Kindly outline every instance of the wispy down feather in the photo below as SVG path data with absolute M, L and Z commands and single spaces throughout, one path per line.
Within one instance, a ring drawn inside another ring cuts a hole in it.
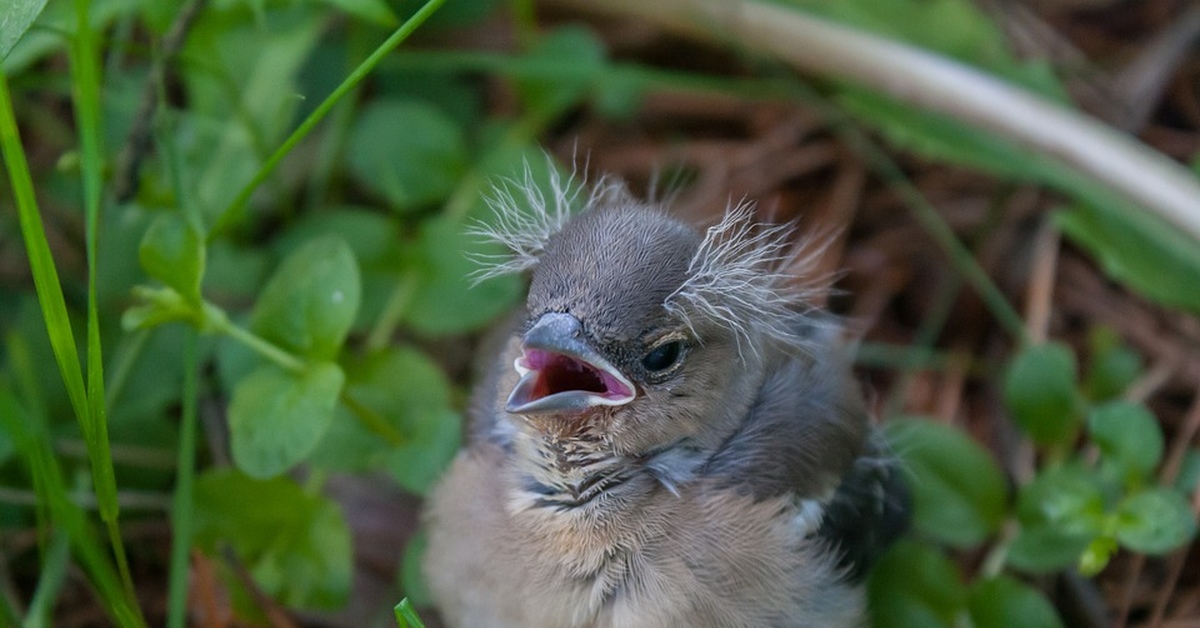
M 702 320 L 726 328 L 734 335 L 739 351 L 758 352 L 762 342 L 773 342 L 803 350 L 811 344 L 811 332 L 816 320 L 809 316 L 815 297 L 825 294 L 825 289 L 806 287 L 796 277 L 808 277 L 831 239 L 814 237 L 797 243 L 794 224 L 767 224 L 756 221 L 752 203 L 740 203 L 729 208 L 720 222 L 709 228 L 688 266 L 688 278 L 663 303 L 664 308 L 694 332 Z M 491 223 L 475 223 L 469 233 L 503 244 L 508 254 L 475 256 L 482 268 L 474 274 L 476 281 L 506 274 L 523 272 L 537 265 L 551 238 L 571 219 L 585 184 L 574 182 L 574 175 L 564 177 L 551 165 L 548 194 L 539 187 L 527 162 L 522 179 L 504 179 L 487 201 L 495 216 Z M 617 178 L 605 177 L 592 186 L 588 198 L 581 204 L 583 211 L 616 203 L 639 205 Z
M 664 307 L 694 331 L 699 318 L 726 328 L 734 334 L 740 352 L 747 347 L 757 354 L 761 342 L 775 342 L 801 350 L 811 344 L 811 329 L 814 321 L 808 320 L 814 298 L 824 292 L 824 288 L 807 288 L 797 281 L 797 276 L 806 276 L 814 269 L 829 240 L 813 240 L 796 243 L 794 224 L 765 224 L 756 221 L 752 204 L 743 202 L 728 209 L 721 221 L 707 230 L 701 245 L 689 264 L 688 279 L 665 300 Z
M 535 179 L 530 165 L 526 161 L 521 179 L 504 177 L 485 200 L 493 215 L 491 223 L 478 221 L 467 230 L 467 234 L 496 242 L 504 246 L 509 252 L 502 254 L 473 256 L 482 267 L 472 275 L 477 283 L 496 276 L 523 272 L 536 266 L 550 238 L 565 225 L 577 208 L 580 193 L 586 186 L 584 181 L 575 182 L 575 172 L 565 178 L 553 164 L 549 163 L 549 192 L 543 191 Z M 589 196 L 581 207 L 586 208 L 629 197 L 626 187 L 616 178 L 602 177 L 591 189 Z

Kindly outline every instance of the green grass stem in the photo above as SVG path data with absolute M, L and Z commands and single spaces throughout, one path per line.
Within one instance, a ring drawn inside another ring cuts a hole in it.
M 334 107 L 344 97 L 358 85 L 385 57 L 404 41 L 447 0 L 427 0 L 423 7 L 405 22 L 361 63 L 351 73 L 298 127 L 267 160 L 228 206 L 223 210 L 209 233 L 209 239 L 231 227 L 243 214 L 252 194 L 274 171 L 279 164 L 292 150 Z
M 169 628 L 183 628 L 186 624 L 186 610 L 189 555 L 193 528 L 192 513 L 196 457 L 199 363 L 196 332 L 190 329 L 186 336 L 183 355 L 184 367 L 183 403 L 179 445 L 178 466 L 171 519 L 172 531 L 172 542 L 170 558 L 167 624 Z
M 110 452 L 106 411 L 102 352 L 96 289 L 98 230 L 104 167 L 100 97 L 99 62 L 95 34 L 91 28 L 89 0 L 75 0 L 77 30 L 70 49 L 72 91 L 79 137 L 83 183 L 87 269 L 87 323 L 86 390 L 88 411 L 84 431 L 101 518 L 105 525 L 122 580 L 131 599 L 135 593 L 119 527 L 119 508 L 115 476 Z

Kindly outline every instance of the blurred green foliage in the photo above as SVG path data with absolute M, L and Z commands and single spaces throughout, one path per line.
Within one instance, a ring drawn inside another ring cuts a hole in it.
M 61 308 L 26 288 L 0 287 L 0 483 L 38 498 L 36 507 L 0 500 L 0 526 L 39 529 L 45 564 L 31 618 L 50 612 L 70 546 L 117 624 L 145 623 L 122 590 L 119 537 L 105 547 L 75 497 L 108 472 L 120 490 L 164 497 L 175 486 L 174 526 L 180 541 L 213 555 L 243 617 L 255 621 L 262 613 L 225 558 L 236 557 L 262 591 L 292 608 L 327 609 L 342 605 L 351 589 L 352 547 L 346 517 L 320 489 L 329 473 L 383 474 L 411 493 L 423 494 L 458 450 L 465 383 L 453 379 L 435 346 L 482 332 L 520 302 L 522 281 L 507 275 L 472 284 L 475 260 L 499 254 L 498 246 L 468 235 L 470 225 L 492 219 L 483 197 L 496 182 L 514 176 L 542 189 L 563 171 L 538 148 L 537 138 L 579 106 L 619 120 L 635 115 L 645 92 L 662 85 L 785 98 L 795 94 L 768 81 L 695 75 L 612 61 L 593 32 L 570 25 L 547 31 L 513 54 L 400 50 L 385 57 L 308 135 L 296 134 L 380 43 L 422 8 L 391 0 L 211 0 L 198 15 L 171 67 L 171 88 L 150 91 L 157 112 L 147 120 L 139 102 L 156 65 L 168 62 L 159 46 L 187 3 L 183 0 L 16 1 L 0 18 L 3 106 L 13 105 L 22 130 L 1 123 L 10 188 L 0 185 L 0 207 L 16 197 L 27 242 L 47 242 L 43 228 L 28 221 L 42 212 L 60 233 L 82 223 L 86 172 L 117 176 L 130 132 L 143 131 L 150 142 L 130 199 L 117 199 L 110 180 L 89 244 L 96 249 L 95 283 L 89 284 L 70 248 L 29 248 L 30 271 L 47 285 L 61 285 Z M 1008 364 L 1001 386 L 1012 417 L 1038 447 L 1044 465 L 1011 496 L 1007 478 L 984 448 L 957 429 L 920 419 L 892 420 L 888 429 L 913 476 L 917 534 L 884 557 L 869 588 L 878 625 L 1060 626 L 1045 597 L 1012 574 L 1101 569 L 1117 547 L 1158 555 L 1189 541 L 1196 529 L 1182 496 L 1200 481 L 1200 451 L 1189 452 L 1173 487 L 1153 482 L 1164 451 L 1161 430 L 1147 407 L 1120 399 L 1140 371 L 1138 357 L 1109 333 L 1095 334 L 1082 380 L 1071 348 L 1056 344 L 1026 347 Z M 1073 193 L 1075 204 L 1057 216 L 1066 233 L 1093 251 L 1114 276 L 1166 304 L 1199 310 L 1200 249 L 1158 222 L 1097 194 L 1053 164 L 994 136 L 844 84 L 832 88 L 832 102 L 900 147 L 1018 181 L 1041 182 Z M 969 62 L 1050 98 L 1066 100 L 1048 65 L 1015 60 L 996 25 L 965 0 L 793 1 L 788 4 Z M 223 403 L 229 434 L 197 448 L 199 470 L 176 464 L 198 439 L 186 415 L 199 399 Z M 423 28 L 443 32 L 485 20 L 501 5 L 496 0 L 456 0 L 439 9 Z M 101 98 L 86 97 L 78 62 L 66 76 L 56 60 L 101 34 Z M 969 582 L 944 549 L 990 548 L 989 571 Z M 86 340 L 104 350 L 103 379 L 85 389 L 75 347 Z M 507 116 L 489 112 L 482 73 L 501 77 L 517 101 Z M 403 561 L 403 588 L 416 603 L 426 602 L 417 567 L 422 535 Z M 100 106 L 99 121 L 78 126 L 43 102 Z M 22 198 L 21 165 L 31 153 L 34 198 Z M 379 617 L 419 623 L 404 604 Z M 0 595 L 0 624 L 22 619 Z M 297 141 L 277 169 L 271 155 L 291 139 Z M 186 583 L 186 563 L 172 563 L 171 580 Z M 172 601 L 169 623 L 182 626 L 182 602 Z M 16 219 L 2 210 L 0 229 L 17 231 Z M 89 457 L 61 453 L 82 439 Z M 98 319 L 86 320 L 88 298 L 97 303 Z M 115 443 L 111 453 L 97 444 L 105 433 Z M 1081 441 L 1099 453 L 1084 457 Z

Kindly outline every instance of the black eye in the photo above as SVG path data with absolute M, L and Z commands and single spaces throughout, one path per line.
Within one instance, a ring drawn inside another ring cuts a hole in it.
M 681 341 L 676 340 L 664 343 L 652 350 L 643 357 L 642 364 L 645 369 L 650 372 L 657 372 L 662 371 L 672 366 L 678 361 L 682 354 L 683 345 Z

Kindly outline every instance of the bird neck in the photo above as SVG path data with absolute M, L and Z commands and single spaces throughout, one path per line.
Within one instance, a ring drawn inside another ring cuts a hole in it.
M 558 510 L 569 510 L 587 507 L 603 495 L 606 506 L 614 503 L 613 497 L 620 496 L 626 499 L 645 492 L 652 484 L 652 479 L 641 460 L 618 454 L 611 450 L 611 445 L 598 430 L 589 429 L 584 428 L 569 434 L 555 434 L 523 432 L 513 440 L 518 472 L 518 498 L 523 507 L 546 508 Z

